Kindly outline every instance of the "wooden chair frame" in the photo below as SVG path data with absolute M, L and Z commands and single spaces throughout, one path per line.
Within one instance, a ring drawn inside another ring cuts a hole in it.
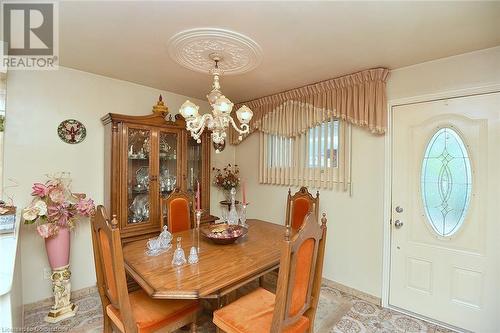
M 291 215 L 293 212 L 293 204 L 296 199 L 301 198 L 305 198 L 312 202 L 312 210 L 317 217 L 319 217 L 319 191 L 316 192 L 316 197 L 313 197 L 311 193 L 309 192 L 307 187 L 303 186 L 293 195 L 291 195 L 291 190 L 289 187 L 287 200 L 286 219 L 286 226 L 291 225 Z
M 166 223 L 170 232 L 172 229 L 171 221 L 169 221 L 168 215 L 168 209 L 166 209 L 169 206 L 170 202 L 178 198 L 183 198 L 188 201 L 189 211 L 188 213 L 190 222 L 190 228 L 194 228 L 195 223 L 194 220 L 194 215 L 195 217 L 194 211 L 193 196 L 177 187 L 170 194 L 167 198 L 162 198 L 160 201 L 160 212 L 162 223 L 162 229 L 165 224 L 164 218 L 165 214 L 167 220 Z M 166 215 L 164 210 L 167 210 L 167 214 Z
M 113 329 L 118 332 L 120 331 L 114 324 L 107 314 L 106 308 L 110 304 L 119 309 L 125 333 L 137 333 L 137 327 L 130 303 L 126 279 L 121 241 L 120 232 L 118 226 L 118 222 L 115 214 L 110 222 L 103 206 L 99 205 L 96 210 L 96 214 L 92 217 L 91 222 L 93 249 L 98 291 L 100 296 L 103 309 L 103 317 L 104 323 L 103 332 L 108 333 L 112 333 Z M 102 259 L 103 255 L 100 239 L 100 232 L 104 232 L 108 238 L 112 260 L 111 265 L 115 282 L 116 290 L 116 299 L 113 299 L 106 284 L 106 280 L 104 264 Z M 187 325 L 191 324 L 192 333 L 196 331 L 196 313 L 193 314 L 184 317 L 161 328 L 170 332 Z
M 282 244 L 280 266 L 277 286 L 276 301 L 271 328 L 271 332 L 282 332 L 283 329 L 297 321 L 301 316 L 305 316 L 309 318 L 311 328 L 314 327 L 314 320 L 317 309 L 322 279 L 322 275 L 327 228 L 326 225 L 327 221 L 325 213 L 321 220 L 321 226 L 317 222 L 318 218 L 313 212 L 309 212 L 306 216 L 305 221 L 299 229 L 290 240 L 291 230 L 290 226 L 287 226 L 284 243 Z M 311 266 L 310 276 L 306 298 L 306 302 L 298 312 L 291 317 L 289 313 L 293 291 L 295 287 L 295 274 L 297 267 L 297 253 L 304 242 L 310 239 L 314 239 L 314 247 Z

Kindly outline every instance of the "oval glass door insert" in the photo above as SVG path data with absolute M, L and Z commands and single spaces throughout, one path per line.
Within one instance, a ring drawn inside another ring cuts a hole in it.
M 421 174 L 421 190 L 424 209 L 429 223 L 437 234 L 441 236 L 450 236 L 459 230 L 463 223 L 469 207 L 472 181 L 471 170 L 471 165 L 466 146 L 460 136 L 454 129 L 447 127 L 438 130 L 432 137 L 427 145 L 423 159 Z

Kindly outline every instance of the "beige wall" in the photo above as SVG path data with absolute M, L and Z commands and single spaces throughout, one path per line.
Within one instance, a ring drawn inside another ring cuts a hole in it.
M 42 71 L 32 72 L 14 71 L 9 73 L 8 81 L 7 112 L 7 123 L 5 137 L 5 163 L 4 167 L 5 195 L 13 198 L 16 205 L 22 207 L 30 203 L 31 183 L 44 180 L 44 174 L 60 171 L 70 171 L 73 179 L 72 190 L 86 193 L 98 203 L 103 202 L 103 128 L 100 117 L 109 112 L 131 114 L 148 114 L 161 92 L 171 111 L 176 111 L 185 100 L 185 96 L 61 67 L 58 71 Z M 44 251 L 43 241 L 30 226 L 23 226 L 21 233 L 23 284 L 23 298 L 25 304 L 49 297 L 51 293 L 51 285 L 48 280 L 43 280 L 43 268 L 49 266 Z M 90 234 L 89 221 L 84 221 L 78 227 L 72 238 L 71 257 L 73 290 L 95 285 L 95 277 Z M 87 138 L 80 144 L 72 145 L 62 142 L 57 135 L 57 126 L 63 119 L 74 118 L 83 122 L 87 129 Z M 209 105 L 204 101 L 194 100 L 206 111 Z M 227 155 L 222 154 L 218 155 L 213 154 L 215 164 L 219 158 L 228 159 Z M 235 159 L 232 150 L 228 149 L 229 159 Z M 17 182 L 18 186 L 12 187 L 13 181 Z
M 388 99 L 391 100 L 437 94 L 465 89 L 481 87 L 500 84 L 500 46 L 497 47 L 464 54 L 432 61 L 390 71 L 388 87 Z
M 320 203 L 320 212 L 326 212 L 329 217 L 327 247 L 324 268 L 324 277 L 375 296 L 380 297 L 382 288 L 383 236 L 384 213 L 383 208 L 384 180 L 384 158 L 385 150 L 384 137 L 372 135 L 365 130 L 353 127 L 352 136 L 352 173 L 353 189 L 352 194 L 321 190 Z M 455 56 L 391 71 L 388 86 L 388 99 L 392 100 L 497 84 L 500 84 L 500 46 L 491 49 Z M 248 216 L 260 218 L 284 225 L 286 195 L 287 187 L 258 184 L 258 135 L 253 135 L 236 147 L 236 161 L 241 167 L 242 177 L 248 179 L 248 195 L 250 203 Z

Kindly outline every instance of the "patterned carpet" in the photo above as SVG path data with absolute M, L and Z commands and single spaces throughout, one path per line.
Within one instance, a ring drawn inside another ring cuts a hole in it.
M 416 332 L 447 333 L 451 331 L 426 322 L 391 310 L 385 309 L 326 285 L 322 285 L 318 311 L 316 317 L 314 333 L 391 333 Z M 59 332 L 94 333 L 102 331 L 102 314 L 100 300 L 96 291 L 72 300 L 78 305 L 79 309 L 76 316 L 62 321 L 56 324 L 48 324 L 43 320 L 50 306 L 44 305 L 37 307 L 33 307 L 25 313 L 25 331 L 48 332 Z M 204 333 L 212 333 L 216 331 L 207 312 L 200 317 L 199 332 Z M 240 293 L 244 294 L 248 292 L 256 285 L 251 285 Z

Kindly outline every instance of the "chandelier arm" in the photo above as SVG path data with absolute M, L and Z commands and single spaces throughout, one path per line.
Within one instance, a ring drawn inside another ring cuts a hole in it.
M 187 123 L 187 129 L 190 131 L 198 132 L 204 125 L 207 121 L 208 120 L 209 121 L 213 119 L 213 116 L 210 114 L 204 114 L 197 119 L 188 120 Z M 198 126 L 193 125 L 198 122 Z
M 203 132 L 203 131 L 205 127 L 204 123 L 199 129 L 198 131 L 191 131 L 191 136 L 196 140 L 198 140 Z
M 241 126 L 241 131 L 240 129 L 232 117 L 227 117 L 230 119 L 230 123 L 231 123 L 233 127 L 240 135 L 245 134 L 249 132 L 249 125 L 247 124 L 242 123 Z
M 187 122 L 186 126 L 189 131 L 191 132 L 191 136 L 196 140 L 198 140 L 203 132 L 205 128 L 207 125 L 207 123 L 213 120 L 213 116 L 210 114 L 203 114 L 199 119 L 198 123 L 200 124 L 198 126 L 194 126 L 196 119 L 191 120 Z

